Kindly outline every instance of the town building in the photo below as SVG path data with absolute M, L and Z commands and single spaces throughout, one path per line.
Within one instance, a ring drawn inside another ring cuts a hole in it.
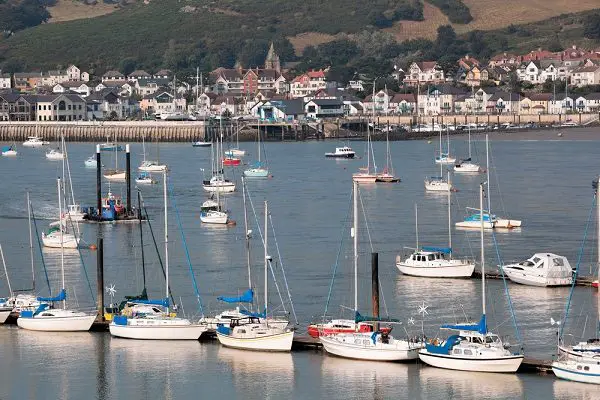
M 426 84 L 437 84 L 445 82 L 444 72 L 443 70 L 436 61 L 425 61 L 421 62 L 413 62 L 410 66 L 405 76 L 404 81 L 405 85 L 414 86 Z
M 316 71 L 312 70 L 305 73 L 294 78 L 290 84 L 290 95 L 294 98 L 302 98 L 310 95 L 319 90 L 327 88 L 327 83 L 325 71 L 321 70 Z
M 40 95 L 34 96 L 36 101 L 35 108 L 37 121 L 70 121 L 87 120 L 87 113 L 86 102 L 81 96 L 73 94 L 56 94 L 54 95 Z

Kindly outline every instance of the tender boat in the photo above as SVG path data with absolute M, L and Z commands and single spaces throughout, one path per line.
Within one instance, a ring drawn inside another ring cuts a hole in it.
M 426 191 L 437 192 L 447 192 L 452 189 L 452 184 L 441 177 L 431 177 L 425 179 L 424 184 Z
M 208 147 L 212 146 L 212 142 L 200 141 L 195 141 L 197 142 L 192 142 L 192 146 L 195 147 Z
M 64 153 L 57 149 L 52 149 L 46 153 L 46 158 L 50 160 L 63 160 L 64 158 Z
M 347 146 L 342 146 L 344 147 L 336 147 L 334 152 L 329 152 L 325 153 L 325 157 L 330 158 L 344 158 L 351 159 L 355 157 L 355 153 L 351 148 Z
M 355 320 L 343 319 L 334 319 L 325 323 L 312 324 L 308 326 L 308 334 L 312 337 L 317 338 L 322 335 L 330 335 L 344 333 L 353 333 L 358 332 L 367 333 L 371 333 L 375 332 L 373 323 L 361 322 L 356 323 Z M 380 331 L 383 333 L 390 333 L 393 328 L 387 327 L 380 327 Z
M 527 260 L 514 264 L 510 264 L 502 266 L 504 272 L 511 281 L 525 285 L 546 287 L 549 286 L 567 286 L 572 284 L 573 280 L 573 270 L 566 257 L 550 253 L 536 253 Z
M 219 174 L 214 176 L 209 180 L 203 180 L 203 187 L 205 191 L 210 192 L 230 193 L 235 191 L 235 183 L 228 180 L 224 178 L 224 176 Z
M 167 168 L 167 166 L 163 164 L 159 164 L 158 162 L 154 161 L 143 161 L 141 165 L 138 168 L 139 171 L 148 172 L 164 172 Z
M 25 147 L 39 147 L 50 144 L 50 142 L 42 140 L 42 139 L 36 136 L 31 136 L 27 138 L 27 140 L 21 144 Z
M 222 164 L 225 166 L 238 166 L 241 164 L 241 160 L 240 158 L 236 158 L 232 156 L 225 156 L 222 161 Z
M 467 278 L 472 275 L 475 267 L 475 263 L 465 260 L 447 258 L 446 256 L 451 254 L 451 248 L 446 248 L 423 247 L 416 251 L 403 261 L 399 254 L 396 258 L 396 266 L 401 273 L 412 276 L 438 278 Z
M 135 180 L 136 184 L 145 185 L 150 185 L 155 184 L 158 182 L 157 181 L 153 179 L 150 173 L 146 172 L 141 172 L 136 178 Z
M 245 150 L 242 150 L 238 148 L 234 148 L 227 150 L 224 152 L 225 156 L 231 158 L 244 157 L 246 152 Z
M 6 146 L 2 148 L 2 153 L 1 151 L 2 156 L 9 157 L 13 157 L 18 155 L 15 145 L 12 146 Z

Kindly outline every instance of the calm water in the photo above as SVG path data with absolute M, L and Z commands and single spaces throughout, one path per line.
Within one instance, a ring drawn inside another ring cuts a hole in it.
M 478 398 L 485 397 L 506 398 L 600 398 L 597 388 L 533 375 L 485 375 L 451 372 L 413 365 L 353 362 L 306 351 L 289 354 L 248 353 L 221 348 L 216 344 L 135 342 L 110 338 L 108 334 L 43 334 L 6 327 L 0 330 L 0 398 L 100 398 L 197 398 L 199 394 L 232 398 Z M 343 227 L 349 216 L 352 174 L 365 160 L 328 160 L 322 156 L 337 143 L 305 143 L 267 143 L 266 148 L 273 179 L 247 182 L 256 214 L 249 212 L 253 233 L 253 277 L 262 300 L 262 250 L 256 220 L 262 224 L 262 201 L 268 198 L 281 259 L 277 258 L 276 274 L 284 265 L 301 333 L 305 331 L 307 323 L 323 314 L 338 250 L 339 260 L 328 311 L 330 316 L 351 315 L 347 308 L 353 305 L 350 229 Z M 383 311 L 406 322 L 396 330 L 437 335 L 440 323 L 478 317 L 481 309 L 480 282 L 472 280 L 427 280 L 400 276 L 394 266 L 395 257 L 415 244 L 414 203 L 419 207 L 419 243 L 447 246 L 447 196 L 423 193 L 423 177 L 440 174 L 433 160 L 437 141 L 392 142 L 393 163 L 402 183 L 361 187 L 360 270 L 359 306 L 365 314 L 370 308 L 369 236 L 374 251 L 379 251 Z M 492 139 L 492 210 L 525 221 L 521 231 L 496 233 L 497 250 L 504 261 L 528 258 L 533 252 L 550 251 L 567 256 L 575 267 L 592 201 L 591 180 L 598 174 L 600 141 L 525 141 Z M 247 287 L 241 190 L 226 197 L 226 204 L 238 226 L 226 228 L 201 226 L 198 206 L 207 197 L 201 188 L 202 168 L 210 169 L 210 149 L 198 149 L 186 144 L 161 144 L 159 157 L 170 166 L 175 199 L 202 297 L 202 311 L 207 314 L 223 308 L 215 298 L 224 294 L 235 295 Z M 4 190 L 0 191 L 0 234 L 13 289 L 31 286 L 25 194 L 29 190 L 37 217 L 49 219 L 57 215 L 56 178 L 62 174 L 60 163 L 45 160 L 44 150 L 21 149 L 18 159 L 0 159 Z M 556 332 L 549 320 L 561 318 L 568 292 L 567 288 L 549 289 L 509 285 L 526 355 L 547 359 L 555 352 Z M 115 301 L 142 288 L 139 228 L 134 225 L 81 226 L 85 241 L 94 243 L 99 232 L 105 239 L 105 284 L 116 286 Z M 191 282 L 175 212 L 169 212 L 171 280 L 174 295 L 190 317 L 201 314 Z M 94 152 L 94 144 L 69 144 L 75 198 L 83 205 L 95 205 L 95 169 L 86 169 L 82 162 Z M 595 325 L 596 293 L 587 288 L 577 288 L 574 298 L 574 317 L 569 332 L 577 336 L 592 336 Z M 66 252 L 66 278 L 71 300 L 83 309 L 94 305 L 78 252 Z M 488 282 L 490 327 L 518 342 L 509 316 L 502 281 Z M 478 185 L 484 176 L 453 176 L 458 192 L 451 197 L 453 221 L 463 217 L 467 206 L 478 206 Z M 164 293 L 164 281 L 147 225 L 144 229 L 148 292 L 156 298 Z M 158 242 L 163 242 L 162 186 L 142 189 Z M 466 257 L 479 258 L 479 233 L 452 230 L 454 252 Z M 60 252 L 43 250 L 53 293 L 59 289 Z M 592 223 L 580 266 L 586 275 L 596 257 L 594 227 Z M 493 237 L 488 233 L 485 240 L 488 269 L 499 264 Z M 84 250 L 81 255 L 91 280 L 95 281 L 95 252 Z M 40 294 L 48 294 L 38 250 L 36 257 L 36 279 Z M 485 158 L 483 141 L 473 140 L 473 157 L 483 165 Z M 455 138 L 451 145 L 454 154 L 467 155 L 467 141 Z M 270 282 L 270 306 L 282 312 L 276 289 Z M 383 167 L 385 143 L 374 143 L 379 168 Z M 141 144 L 132 144 L 132 165 L 137 167 L 141 158 Z M 423 319 L 416 309 L 425 301 L 429 312 Z M 125 195 L 124 185 L 111 185 L 112 192 Z M 103 152 L 104 165 L 113 165 L 112 156 Z M 226 172 L 239 182 L 241 169 Z M 363 152 L 364 143 L 351 143 L 358 154 Z M 271 235 L 270 254 L 278 255 Z M 38 228 L 45 228 L 49 220 L 38 220 Z M 9 291 L 2 279 L 0 293 Z M 255 153 L 253 144 L 241 146 Z M 283 280 L 279 279 L 280 289 L 285 292 Z M 153 145 L 146 150 L 156 153 Z

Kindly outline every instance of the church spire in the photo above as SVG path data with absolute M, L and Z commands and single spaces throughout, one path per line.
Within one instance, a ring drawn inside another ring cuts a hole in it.
M 270 46 L 265 62 L 265 69 L 273 69 L 277 71 L 279 73 L 281 73 L 280 69 L 281 71 L 280 61 L 279 57 L 275 51 L 273 41 L 272 43 L 271 41 Z

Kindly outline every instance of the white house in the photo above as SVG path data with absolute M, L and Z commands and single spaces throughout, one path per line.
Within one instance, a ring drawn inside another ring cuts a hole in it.
M 390 101 L 396 93 L 388 89 L 381 89 L 373 95 L 367 95 L 364 101 L 365 110 L 371 113 L 375 112 L 376 113 L 383 114 L 387 113 L 391 111 L 390 106 Z
M 176 98 L 170 93 L 166 91 L 160 91 L 144 97 L 140 103 L 141 110 L 148 114 L 153 114 L 158 115 L 164 113 L 168 113 L 183 112 L 187 109 L 186 100 L 185 98 Z
M 555 81 L 558 76 L 558 69 L 555 65 L 556 62 L 552 60 L 543 60 L 541 61 L 531 61 L 527 63 L 523 63 L 517 70 L 517 76 L 520 81 L 525 81 L 534 84 L 541 84 L 549 80 Z
M 94 89 L 97 93 L 105 89 L 112 89 L 116 90 L 119 95 L 122 96 L 131 97 L 133 93 L 134 89 L 132 85 L 126 81 L 123 80 L 119 81 L 114 81 L 108 80 L 101 83 L 99 83 Z
M 256 116 L 262 120 L 274 121 L 297 121 L 303 118 L 305 114 L 304 103 L 302 99 L 290 99 L 288 100 L 270 100 L 259 102 L 250 110 L 253 115 Z
M 449 114 L 454 111 L 454 101 L 457 96 L 465 93 L 461 90 L 449 85 L 438 85 L 430 87 L 425 93 L 418 94 L 418 113 L 424 115 L 432 115 Z
M 2 73 L 1 69 L 0 72 L 0 90 L 5 89 L 10 89 L 11 87 L 11 75 L 7 73 Z
M 488 113 L 505 114 L 514 114 L 519 112 L 520 102 L 520 94 L 516 93 L 510 93 L 506 92 L 498 91 L 491 96 L 487 101 L 487 106 L 486 108 Z
M 116 92 L 110 89 L 105 89 L 101 92 L 92 93 L 86 100 L 88 119 L 110 119 L 108 118 L 124 119 L 132 114 L 132 105 L 133 105 L 128 97 L 119 96 Z
M 575 99 L 575 110 L 578 112 L 586 112 L 595 113 L 600 112 L 600 93 L 591 93 L 586 95 L 579 97 Z
M 113 70 L 109 70 L 111 71 L 107 71 L 102 77 L 101 80 L 103 83 L 109 81 L 126 81 L 126 77 L 121 73 L 119 71 Z
M 84 97 L 88 96 L 92 93 L 93 89 L 87 83 L 80 81 L 68 81 L 56 84 L 52 88 L 53 93 L 65 93 L 74 92 Z
M 304 106 L 305 113 L 307 117 L 313 119 L 329 117 L 338 117 L 344 115 L 344 106 L 343 102 L 337 99 L 314 99 L 307 102 Z
M 425 61 L 423 62 L 413 62 L 410 66 L 405 76 L 404 81 L 405 84 L 413 86 L 425 84 L 432 84 L 443 83 L 445 80 L 443 69 L 434 61 Z
M 85 120 L 87 116 L 86 101 L 78 95 L 72 94 L 56 94 L 54 95 L 40 95 L 36 96 L 36 115 L 38 121 L 70 121 Z
M 361 80 L 351 80 L 353 81 L 349 81 L 346 87 L 348 89 L 364 92 L 364 82 Z
M 398 93 L 393 96 L 389 103 L 389 106 L 392 113 L 399 114 L 411 114 L 415 112 L 417 108 L 416 105 L 416 96 L 413 94 L 404 94 Z
M 72 64 L 67 68 L 66 72 L 69 80 L 70 81 L 80 81 L 81 79 L 81 70 L 76 66 Z
M 573 97 L 565 95 L 564 93 L 559 93 L 554 96 L 548 103 L 548 114 L 565 114 L 571 112 L 575 109 L 575 100 Z
M 325 73 L 322 69 L 318 71 L 309 71 L 293 79 L 290 85 L 290 95 L 295 98 L 301 98 L 309 95 L 319 90 L 327 88 L 327 83 Z
M 600 66 L 596 65 L 589 66 L 583 66 L 572 70 L 570 84 L 579 87 L 589 85 L 595 85 L 600 84 Z

